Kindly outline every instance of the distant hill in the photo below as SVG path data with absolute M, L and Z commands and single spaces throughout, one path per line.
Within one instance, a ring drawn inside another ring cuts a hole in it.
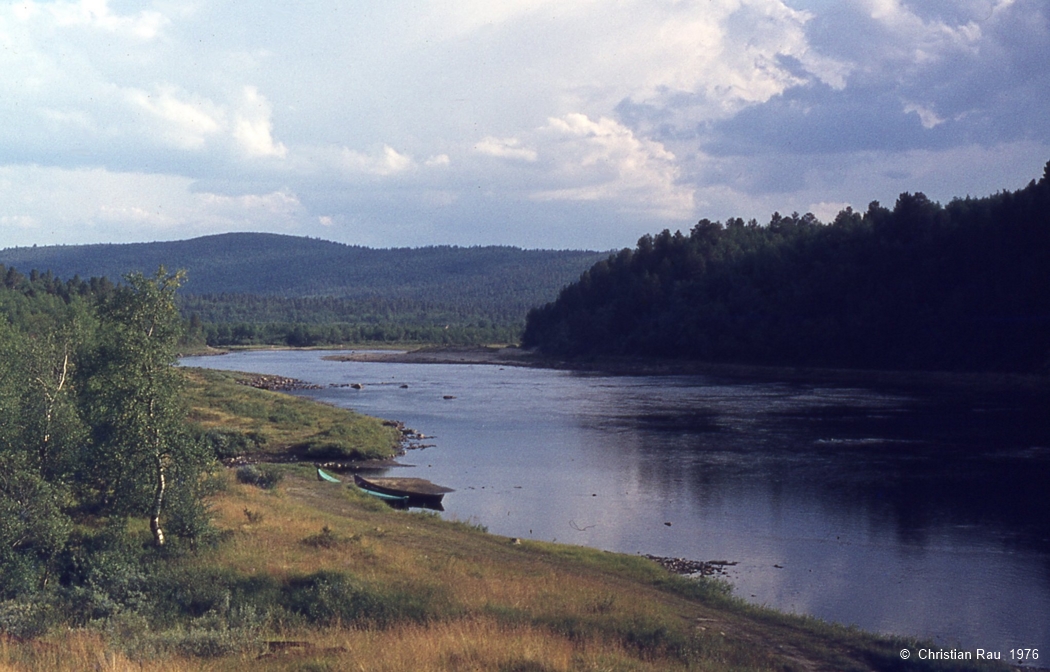
M 161 264 L 169 270 L 186 269 L 189 278 L 179 293 L 183 312 L 211 345 L 287 342 L 298 345 L 343 342 L 391 341 L 454 342 L 513 341 L 519 336 L 527 310 L 555 299 L 559 290 L 608 253 L 589 251 L 529 250 L 503 246 L 473 247 L 440 246 L 416 248 L 376 249 L 302 237 L 257 233 L 232 233 L 171 242 L 32 247 L 0 250 L 0 265 L 28 274 L 35 270 L 62 278 L 103 276 L 116 281 L 132 270 L 151 275 Z
M 231 233 L 170 242 L 8 248 L 0 251 L 0 263 L 26 273 L 33 269 L 65 278 L 103 276 L 116 280 L 129 271 L 154 272 L 159 265 L 189 271 L 183 294 L 248 294 L 285 297 L 326 297 L 349 298 L 397 297 L 418 300 L 455 300 L 467 296 L 490 304 L 508 301 L 517 305 L 534 305 L 551 300 L 559 289 L 607 254 L 589 251 L 527 250 L 505 246 L 471 247 L 441 246 L 416 248 L 376 249 L 308 238 L 264 233 Z

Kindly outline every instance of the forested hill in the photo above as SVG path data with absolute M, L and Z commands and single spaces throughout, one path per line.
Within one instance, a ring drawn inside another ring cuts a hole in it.
M 1041 180 L 1019 190 L 981 198 L 956 199 L 944 207 L 920 194 L 901 194 L 892 211 L 873 202 L 863 214 L 847 209 L 825 226 L 811 215 L 783 217 L 775 213 L 767 226 L 732 218 L 725 223 L 702 220 L 686 235 L 665 231 L 594 265 L 550 304 L 530 312 L 522 344 L 563 356 L 655 356 L 725 362 L 900 369 L 1050 371 L 1050 162 Z
M 441 247 L 374 249 L 307 238 L 257 233 L 231 233 L 175 242 L 21 248 L 0 251 L 0 272 L 7 265 L 33 277 L 32 270 L 67 278 L 106 277 L 116 281 L 130 271 L 153 273 L 161 264 L 170 269 L 187 269 L 188 277 L 178 296 L 184 317 L 190 321 L 189 339 L 219 346 L 240 344 L 285 343 L 292 345 L 406 341 L 440 343 L 516 342 L 528 310 L 554 298 L 559 290 L 606 254 L 586 251 L 525 250 L 511 247 Z
M 392 249 L 375 249 L 301 237 L 258 233 L 231 233 L 172 242 L 37 247 L 0 249 L 0 263 L 27 273 L 33 269 L 63 277 L 107 277 L 115 280 L 132 270 L 151 274 L 160 265 L 189 272 L 183 294 L 247 294 L 286 297 L 322 297 L 355 298 L 394 297 L 421 300 L 467 299 L 485 303 L 510 302 L 527 307 L 550 300 L 564 285 L 605 254 L 582 251 L 528 250 L 511 247 L 460 247 L 448 246 Z

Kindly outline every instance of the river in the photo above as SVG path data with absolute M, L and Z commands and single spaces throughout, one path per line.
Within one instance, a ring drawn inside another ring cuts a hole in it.
M 1035 648 L 1050 657 L 1050 409 L 1039 395 L 952 393 L 814 384 L 730 381 L 700 376 L 627 377 L 487 365 L 406 364 L 326 361 L 318 351 L 257 351 L 184 359 L 184 365 L 284 375 L 327 386 L 299 394 L 380 417 L 396 419 L 429 436 L 427 449 L 408 452 L 396 474 L 420 476 L 457 490 L 445 497 L 445 516 L 486 526 L 491 533 L 590 546 L 613 551 L 733 562 L 726 577 L 738 595 L 752 602 L 879 632 L 931 638 L 942 646 L 1007 652 L 1015 648 Z M 326 387 L 358 382 L 363 388 Z

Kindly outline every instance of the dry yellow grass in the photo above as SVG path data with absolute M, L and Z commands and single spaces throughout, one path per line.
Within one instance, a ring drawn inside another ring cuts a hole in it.
M 548 671 L 589 670 L 876 670 L 897 659 L 902 643 L 752 608 L 668 575 L 646 559 L 533 541 L 520 543 L 429 515 L 397 511 L 343 486 L 318 482 L 305 467 L 288 467 L 288 474 L 276 490 L 268 491 L 230 481 L 213 502 L 216 525 L 229 533 L 218 549 L 182 561 L 196 568 L 289 582 L 323 572 L 349 576 L 378 595 L 425 596 L 426 615 L 383 623 L 357 622 L 320 626 L 299 622 L 271 622 L 237 652 L 213 658 L 189 658 L 127 649 L 127 643 L 84 631 L 54 633 L 39 641 L 24 643 L 0 640 L 0 670 L 312 670 L 443 671 L 482 670 Z
M 20 642 L 0 637 L 0 672 L 35 672 L 39 671 L 68 672 L 81 672 L 87 670 L 102 672 L 180 672 L 200 669 L 198 661 L 169 658 L 163 660 L 135 661 L 111 646 L 97 633 L 79 630 L 62 633 L 40 641 Z

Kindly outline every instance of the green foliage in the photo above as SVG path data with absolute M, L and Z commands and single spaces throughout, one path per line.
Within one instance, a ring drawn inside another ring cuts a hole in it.
M 324 526 L 320 532 L 309 536 L 303 539 L 303 544 L 315 548 L 332 549 L 344 545 L 351 540 L 342 537 L 331 530 L 328 526 Z
M 32 638 L 45 634 L 48 630 L 61 622 L 61 616 L 54 601 L 49 599 L 43 599 L 38 595 L 27 595 L 22 598 L 0 601 L 0 632 L 4 633 L 9 636 L 24 639 Z
M 61 282 L 48 273 L 25 276 L 0 267 L 0 501 L 0 631 L 21 636 L 37 635 L 59 621 L 82 624 L 142 611 L 160 557 L 145 548 L 142 520 L 149 519 L 159 542 L 162 519 L 173 539 L 194 544 L 210 535 L 210 515 L 202 497 L 215 482 L 207 476 L 213 457 L 210 443 L 187 431 L 180 389 L 183 376 L 174 369 L 174 348 L 182 326 L 173 295 L 181 275 L 127 276 L 119 288 L 103 280 Z
M 425 622 L 434 616 L 437 605 L 433 591 L 417 588 L 413 590 L 382 589 L 371 586 L 356 577 L 334 572 L 320 572 L 309 576 L 291 579 L 282 594 L 282 606 L 290 612 L 303 617 L 310 623 L 329 624 L 363 622 L 382 627 L 405 621 Z
M 723 223 L 702 220 L 686 235 L 667 231 L 640 239 L 635 250 L 626 249 L 591 267 L 552 303 L 529 312 L 522 343 L 562 357 L 650 356 L 764 364 L 911 369 L 1047 371 L 1050 363 L 1050 223 L 1050 181 L 1046 178 L 1015 193 L 1006 192 L 982 199 L 955 200 L 944 208 L 920 194 L 902 194 L 891 212 L 874 201 L 863 215 L 847 208 L 826 226 L 811 215 L 784 217 L 775 212 L 767 227 L 735 218 Z
M 165 542 L 160 520 L 167 499 L 181 504 L 178 527 L 184 532 L 199 529 L 190 519 L 204 512 L 193 513 L 192 500 L 200 500 L 196 492 L 208 459 L 204 442 L 194 440 L 185 429 L 186 408 L 182 402 L 181 389 L 184 378 L 174 367 L 181 324 L 175 304 L 175 291 L 184 278 L 182 273 L 168 275 L 162 267 L 151 279 L 136 273 L 126 275 L 125 283 L 100 304 L 101 333 L 100 346 L 94 353 L 84 406 L 94 432 L 84 496 L 93 498 L 96 505 L 112 513 L 148 516 L 157 546 Z M 182 489 L 190 492 L 172 495 Z
M 203 432 L 200 438 L 207 446 L 208 451 L 219 459 L 257 452 L 262 446 L 258 436 L 236 430 L 219 428 L 214 428 Z
M 359 322 L 369 316 L 357 314 L 351 306 L 335 322 L 324 322 L 326 313 L 297 312 L 304 323 L 260 321 L 264 318 L 248 312 L 240 313 L 240 321 L 233 323 L 210 322 L 203 325 L 200 342 L 214 347 L 260 345 L 286 345 L 294 347 L 309 347 L 348 344 L 390 344 L 419 343 L 449 345 L 517 342 L 523 323 L 522 317 L 529 306 L 520 306 L 520 311 L 505 319 L 496 319 L 490 314 L 476 314 L 469 312 L 463 317 L 448 316 L 441 312 L 414 311 L 408 314 L 393 313 L 379 322 Z M 239 302 L 239 297 L 223 297 L 222 301 Z
M 118 277 L 129 270 L 148 272 L 160 265 L 187 269 L 190 279 L 180 294 L 180 305 L 187 327 L 185 346 L 216 345 L 282 344 L 300 347 L 344 343 L 420 342 L 446 344 L 517 341 L 527 309 L 553 299 L 559 289 L 604 255 L 586 251 L 523 250 L 511 247 L 469 247 L 442 246 L 411 249 L 372 249 L 318 240 L 269 234 L 236 233 L 165 243 L 17 248 L 0 251 L 0 263 L 26 268 L 48 268 L 61 275 L 85 270 L 101 276 Z
M 62 487 L 46 481 L 17 454 L 0 454 L 0 598 L 10 598 L 42 589 L 53 572 L 56 557 L 63 550 L 73 525 L 63 509 L 69 503 Z
M 279 483 L 283 477 L 283 473 L 277 468 L 271 465 L 259 465 L 251 464 L 239 467 L 236 471 L 236 475 L 238 482 L 251 485 L 268 490 L 275 488 Z
M 127 612 L 139 612 L 147 608 L 149 602 L 148 595 L 153 579 L 149 566 L 151 558 L 146 549 L 143 536 L 130 531 L 127 519 L 118 516 L 104 520 L 98 529 L 84 528 L 75 534 L 65 554 L 62 583 L 65 587 L 63 597 L 68 606 L 71 622 L 78 624 L 85 624 Z

